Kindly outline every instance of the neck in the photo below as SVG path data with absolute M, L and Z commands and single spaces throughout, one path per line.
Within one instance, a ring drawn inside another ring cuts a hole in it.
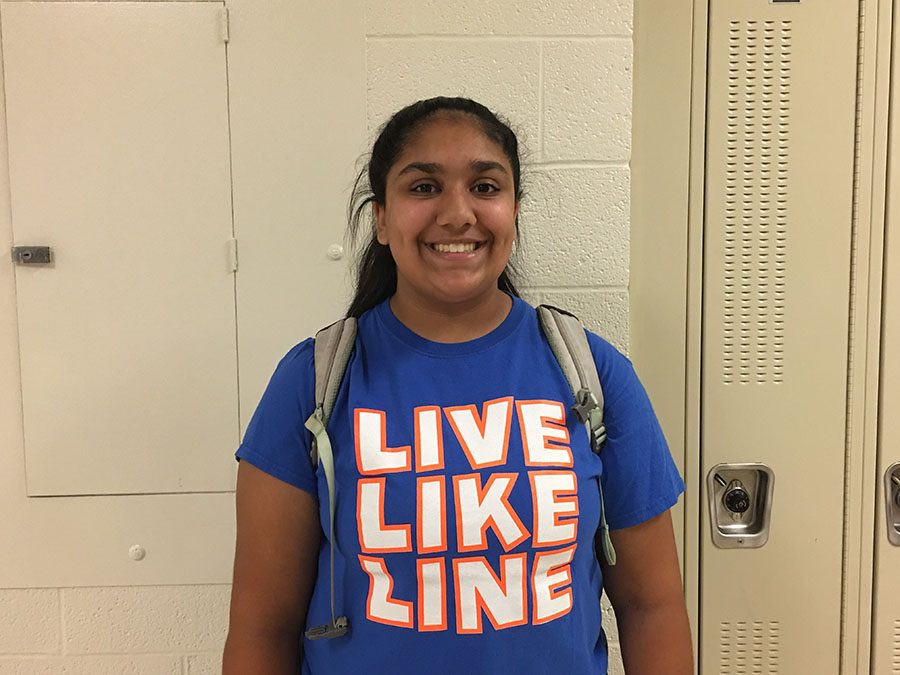
M 408 328 L 418 335 L 434 342 L 455 343 L 470 341 L 487 334 L 499 326 L 511 311 L 512 299 L 502 291 L 496 289 L 487 297 L 469 301 L 436 304 L 432 301 L 427 303 L 399 292 L 390 298 L 390 307 L 396 318 Z

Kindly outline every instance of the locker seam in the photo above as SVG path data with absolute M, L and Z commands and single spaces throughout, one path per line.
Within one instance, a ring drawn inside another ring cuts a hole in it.
M 702 166 L 700 177 L 700 197 L 699 268 L 700 272 L 699 309 L 699 335 L 697 411 L 697 447 L 699 476 L 697 482 L 700 488 L 696 527 L 699 535 L 697 539 L 697 571 L 698 575 L 697 592 L 697 635 L 696 672 L 702 674 L 704 663 L 702 638 L 705 620 L 703 611 L 704 595 L 703 584 L 698 581 L 702 573 L 704 561 L 704 548 L 702 544 L 704 503 L 707 498 L 702 474 L 705 460 L 703 437 L 705 407 L 703 386 L 706 365 L 703 352 L 706 336 L 705 316 L 706 312 L 706 295 L 704 291 L 708 275 L 705 236 L 705 228 L 708 217 L 708 204 L 706 185 L 709 173 L 709 161 L 708 152 L 710 128 L 708 103 L 710 95 L 709 67 L 710 55 L 711 6 L 706 4 L 704 33 L 705 39 L 702 98 L 702 151 L 700 159 Z M 692 99 L 691 103 L 692 117 L 694 109 L 695 71 L 692 67 L 691 76 Z M 690 248 L 688 244 L 688 278 L 691 271 Z M 693 175 L 689 173 L 689 191 L 693 190 L 692 181 Z M 687 407 L 689 399 L 689 387 L 684 394 Z M 686 372 L 685 382 L 689 383 L 690 373 Z M 694 15 L 697 11 L 697 0 L 695 0 Z M 687 230 L 690 238 L 690 221 Z M 686 350 L 690 350 L 690 345 L 686 343 Z M 686 367 L 689 360 L 686 353 Z
M 849 598 L 848 580 L 851 506 L 849 500 L 851 489 L 850 470 L 854 423 L 853 412 L 854 390 L 854 358 L 856 351 L 855 331 L 857 310 L 856 295 L 858 280 L 858 248 L 860 205 L 859 201 L 863 103 L 864 69 L 866 58 L 865 29 L 866 0 L 859 0 L 858 10 L 854 142 L 854 161 L 852 191 L 850 252 L 849 259 L 848 335 L 847 350 L 845 404 L 845 425 L 842 497 L 843 504 L 842 525 L 842 562 L 839 637 L 839 674 L 844 672 L 843 656 L 847 640 L 848 624 L 847 610 Z
M 894 85 L 895 68 L 894 39 L 897 17 L 892 11 L 891 18 L 891 27 L 888 38 L 890 43 L 888 73 L 888 102 L 887 109 L 888 121 L 885 141 L 888 149 L 885 171 L 885 185 L 890 185 L 891 177 L 895 168 L 892 163 L 890 151 L 894 130 L 891 122 L 893 109 L 896 104 Z M 878 332 L 879 347 L 878 352 L 878 369 L 875 410 L 876 420 L 876 481 L 878 480 L 880 449 L 883 427 L 882 422 L 884 386 L 884 351 L 881 346 L 886 344 L 886 322 L 882 313 L 879 317 Z M 888 218 L 891 212 L 890 189 L 884 195 L 884 227 L 882 233 L 882 273 L 880 281 L 880 298 L 882 312 L 887 293 L 888 275 Z M 868 571 L 872 576 L 872 602 L 870 606 L 870 621 L 869 664 L 871 670 L 877 659 L 875 635 L 871 633 L 876 626 L 877 612 L 876 599 L 879 589 L 879 579 L 875 572 L 877 562 L 873 559 L 872 569 Z M 876 526 L 870 533 L 873 539 L 873 550 L 878 551 L 880 535 Z M 895 619 L 894 624 L 895 637 L 900 626 L 900 619 Z M 875 509 L 882 508 L 876 501 Z M 900 671 L 892 667 L 895 673 Z M 875 523 L 877 527 L 877 517 Z

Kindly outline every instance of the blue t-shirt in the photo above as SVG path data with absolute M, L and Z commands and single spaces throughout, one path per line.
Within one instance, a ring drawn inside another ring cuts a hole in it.
M 599 337 L 588 334 L 605 397 L 604 417 L 609 435 L 599 457 L 590 450 L 586 431 L 572 411 L 573 395 L 540 329 L 535 309 L 515 298 L 509 316 L 491 333 L 469 342 L 448 344 L 427 341 L 401 324 L 385 302 L 360 316 L 356 343 L 327 428 L 335 454 L 335 598 L 337 614 L 349 617 L 350 634 L 336 639 L 304 640 L 303 673 L 550 673 L 607 673 L 607 647 L 601 624 L 602 575 L 593 544 L 599 521 L 599 479 L 603 484 L 607 520 L 612 530 L 637 525 L 670 508 L 684 489 L 649 401 L 628 359 Z M 308 339 L 291 350 L 278 365 L 236 455 L 268 473 L 317 497 L 323 531 L 328 536 L 328 495 L 324 473 L 309 462 L 310 435 L 303 424 L 314 408 L 313 341 Z M 323 538 L 307 622 L 312 627 L 330 621 L 329 542 Z

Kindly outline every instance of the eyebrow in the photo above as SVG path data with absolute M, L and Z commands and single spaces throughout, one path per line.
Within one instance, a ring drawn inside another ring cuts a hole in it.
M 404 167 L 398 174 L 398 176 L 403 175 L 410 172 L 417 171 L 428 174 L 437 174 L 442 172 L 444 167 L 440 164 L 427 162 L 412 162 Z M 506 174 L 509 171 L 500 163 L 495 161 L 485 160 L 476 160 L 471 162 L 469 166 L 477 173 L 486 172 L 492 170 L 496 170 Z

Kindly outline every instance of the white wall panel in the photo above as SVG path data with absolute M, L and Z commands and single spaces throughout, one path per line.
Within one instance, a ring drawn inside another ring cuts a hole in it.
M 50 245 L 55 259 L 51 265 L 18 265 L 16 276 L 28 489 L 30 495 L 115 494 L 229 490 L 233 487 L 233 467 L 222 451 L 237 442 L 237 385 L 233 279 L 226 263 L 226 243 L 232 234 L 224 39 L 220 36 L 221 4 L 11 3 L 3 7 L 3 47 L 14 241 L 18 245 Z

